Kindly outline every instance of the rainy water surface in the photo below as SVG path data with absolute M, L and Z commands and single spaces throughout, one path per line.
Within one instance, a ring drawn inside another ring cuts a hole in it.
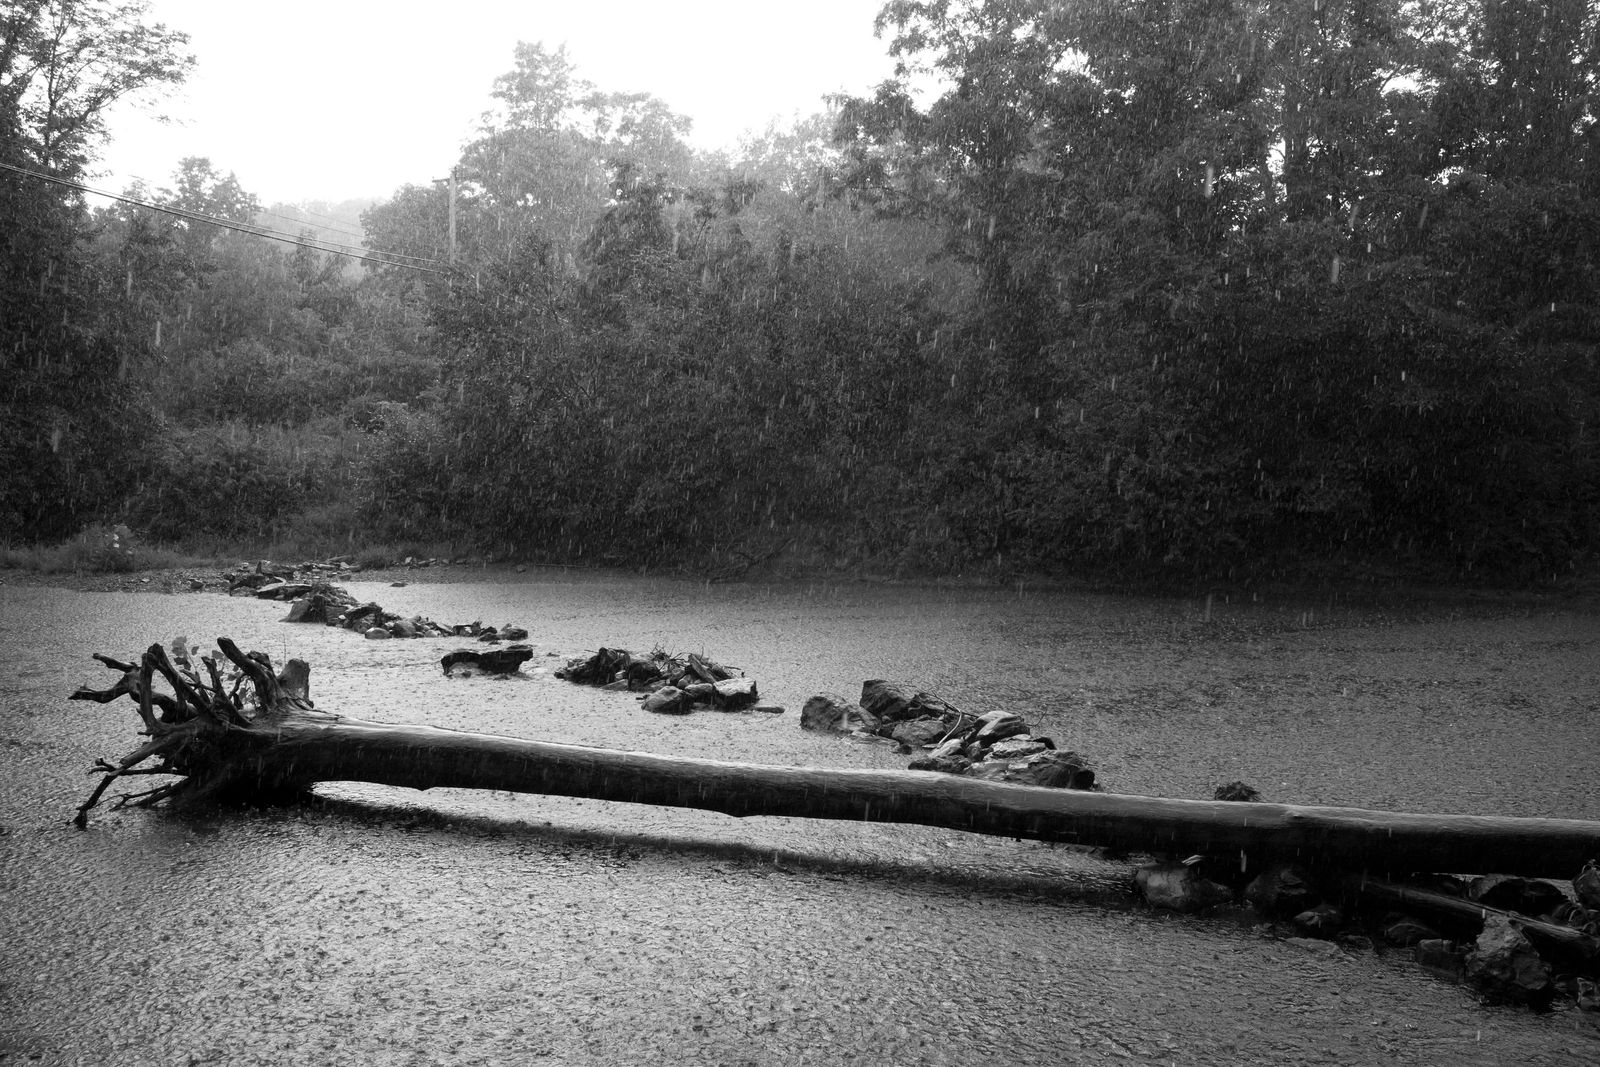
M 867 677 L 910 680 L 970 710 L 1013 709 L 1092 761 L 1113 791 L 1193 797 L 1240 777 L 1274 800 L 1390 808 L 1600 818 L 1591 772 L 1600 744 L 1600 623 L 1592 614 L 1533 601 L 1353 608 L 1335 599 L 1206 605 L 1189 601 L 854 584 L 729 585 L 548 572 L 495 580 L 356 584 L 351 592 L 406 614 L 527 627 L 537 653 L 523 677 L 445 679 L 437 659 L 457 641 L 368 641 L 345 631 L 282 624 L 283 605 L 206 594 L 142 595 L 0 585 L 0 624 L 9 663 L 0 684 L 4 976 L 0 976 L 0 1062 L 147 1064 L 837 1063 L 1574 1064 L 1600 1059 L 1600 1030 L 1570 1010 L 1543 1016 L 1480 1004 L 1470 991 L 1426 977 L 1400 955 L 1344 947 L 1321 952 L 1273 937 L 1244 914 L 1191 919 L 1147 911 L 1127 899 L 1128 866 L 1064 849 L 925 828 L 774 819 L 500 793 L 329 785 L 315 807 L 185 814 L 101 809 L 85 834 L 68 828 L 93 761 L 134 747 L 134 708 L 66 701 L 75 686 L 114 680 L 89 654 L 127 655 L 182 634 L 310 660 L 318 705 L 354 715 L 650 752 L 822 767 L 904 767 L 902 754 L 798 730 L 799 705 L 820 690 L 854 696 Z M 551 676 L 564 657 L 602 646 L 697 651 L 745 669 L 786 712 L 650 717 L 627 695 L 576 688 Z

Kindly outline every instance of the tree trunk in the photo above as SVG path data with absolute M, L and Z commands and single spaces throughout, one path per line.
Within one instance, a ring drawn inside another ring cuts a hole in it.
M 78 826 L 114 779 L 131 774 L 175 774 L 183 779 L 125 799 L 147 804 L 172 796 L 264 796 L 304 790 L 317 782 L 358 781 L 414 788 L 477 788 L 706 809 L 739 817 L 778 816 L 924 824 L 980 833 L 1142 852 L 1249 856 L 1253 864 L 1275 859 L 1377 872 L 1486 872 L 1568 878 L 1600 850 L 1600 822 L 1396 813 L 1341 808 L 1164 799 L 1015 785 L 931 772 L 796 768 L 661 756 L 353 719 L 315 709 L 308 692 L 309 667 L 295 659 L 276 677 L 262 653 L 243 654 L 225 637 L 218 646 L 256 690 L 248 701 L 237 678 L 227 693 L 219 661 L 205 657 L 206 680 L 192 666 L 174 665 L 160 645 L 152 646 L 138 666 L 95 657 L 124 675 L 111 690 L 79 689 L 72 698 L 106 702 L 125 695 L 137 701 L 151 741 L 115 764 L 99 763 L 106 776 L 78 812 Z M 157 673 L 174 688 L 172 696 L 152 691 Z

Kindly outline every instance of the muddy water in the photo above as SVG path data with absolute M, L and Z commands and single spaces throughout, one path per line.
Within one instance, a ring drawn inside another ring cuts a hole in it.
M 798 731 L 797 708 L 814 691 L 856 694 L 864 677 L 911 679 L 972 710 L 1012 707 L 1094 761 L 1114 790 L 1201 798 L 1221 781 L 1244 777 L 1276 801 L 1600 818 L 1591 772 L 1600 742 L 1600 618 L 1539 605 L 1352 610 L 1337 603 L 1214 604 L 1069 595 L 831 585 L 720 586 L 542 573 L 496 582 L 354 585 L 352 592 L 408 614 L 525 625 L 539 654 L 521 679 L 450 681 L 437 671 L 445 641 L 368 642 L 342 631 L 279 624 L 283 606 L 207 595 L 133 595 L 0 586 L 0 760 L 0 886 L 0 1062 L 143 1064 L 833 1063 L 1570 1064 L 1600 1060 L 1600 1031 L 1570 1010 L 1543 1016 L 1480 1005 L 1469 991 L 1428 978 L 1398 956 L 1346 949 L 1326 954 L 1273 938 L 1244 917 L 1179 918 L 1132 907 L 1123 891 L 1128 869 L 1066 850 L 929 829 L 726 816 L 622 804 L 473 792 L 329 786 L 319 807 L 187 815 L 103 810 L 86 834 L 67 828 L 94 757 L 120 755 L 133 743 L 133 708 L 66 702 L 75 686 L 112 680 L 87 654 L 125 654 L 180 634 L 309 659 L 318 705 L 373 717 L 657 752 L 821 766 L 903 766 L 904 756 Z M 700 651 L 745 668 L 788 713 L 648 717 L 625 695 L 580 690 L 550 677 L 561 657 L 603 645 Z

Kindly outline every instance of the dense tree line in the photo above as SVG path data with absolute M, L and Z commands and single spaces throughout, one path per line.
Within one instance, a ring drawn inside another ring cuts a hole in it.
M 650 95 L 605 92 L 584 81 L 564 51 L 520 44 L 456 170 L 455 186 L 407 186 L 362 217 L 369 245 L 393 254 L 355 276 L 318 252 L 136 210 L 89 212 L 70 195 L 0 175 L 1 206 L 27 235 L 5 249 L 10 416 L 0 431 L 9 462 L 0 538 L 57 537 L 90 518 L 126 518 L 151 535 L 270 536 L 271 527 L 348 540 L 445 539 L 528 555 L 646 562 L 748 557 L 793 540 L 829 562 L 1212 573 L 1338 560 L 1527 576 L 1561 571 L 1593 553 L 1600 515 L 1595 419 L 1600 390 L 1600 18 L 1584 0 L 894 0 L 877 20 L 899 72 L 876 92 L 713 157 L 687 148 L 687 121 Z M 69 178 L 83 163 L 41 134 L 8 50 L 0 66 L 6 156 Z M 260 204 L 204 159 L 149 196 L 218 218 L 259 218 Z M 166 63 L 137 65 L 150 83 L 182 76 L 179 39 L 144 40 Z

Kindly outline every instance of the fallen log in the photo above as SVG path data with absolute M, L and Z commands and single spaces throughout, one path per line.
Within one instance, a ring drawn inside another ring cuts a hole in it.
M 224 662 L 214 656 L 176 664 L 158 643 L 136 665 L 96 656 L 122 676 L 106 690 L 80 689 L 71 698 L 105 703 L 125 696 L 136 702 L 149 741 L 115 763 L 99 762 L 102 780 L 77 812 L 76 825 L 86 827 L 88 814 L 115 779 L 135 774 L 174 775 L 180 779 L 123 800 L 145 805 L 180 796 L 258 798 L 303 792 L 318 782 L 357 781 L 419 789 L 456 787 L 571 796 L 718 811 L 735 817 L 778 816 L 922 824 L 978 833 L 1140 852 L 1248 856 L 1252 865 L 1278 859 L 1376 872 L 1436 871 L 1493 872 L 1564 878 L 1600 852 L 1600 823 L 1574 820 L 1397 813 L 1344 808 L 1180 800 L 1045 788 L 924 772 L 783 767 L 671 757 L 355 719 L 317 709 L 309 696 L 309 666 L 294 659 L 277 675 L 264 653 L 244 653 L 225 637 L 217 644 L 236 677 L 223 678 Z M 156 692 L 158 676 L 173 692 Z

